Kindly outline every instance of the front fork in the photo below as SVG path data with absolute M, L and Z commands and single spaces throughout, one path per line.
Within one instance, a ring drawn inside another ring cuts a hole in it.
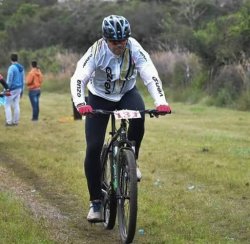
M 113 152 L 112 161 L 114 162 L 111 162 L 112 168 L 112 177 L 113 181 L 112 179 L 113 187 L 114 191 L 117 192 L 118 186 L 118 177 L 119 173 L 118 162 L 120 150 L 119 151 L 118 146 L 119 145 L 115 144 L 113 146 L 112 154 Z
M 119 200 L 120 199 L 122 199 L 122 195 L 121 190 L 119 186 L 120 182 L 120 173 L 122 165 L 121 164 L 119 161 L 121 160 L 121 154 L 124 148 L 126 150 L 131 150 L 134 152 L 134 146 L 133 142 L 130 146 L 120 147 L 114 146 L 114 148 L 113 153 L 117 153 L 115 154 L 113 154 L 112 160 L 114 160 L 112 164 L 112 183 L 113 189 L 116 194 L 116 198 Z

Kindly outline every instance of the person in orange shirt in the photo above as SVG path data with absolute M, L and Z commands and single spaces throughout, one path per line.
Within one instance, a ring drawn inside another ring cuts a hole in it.
M 39 117 L 39 100 L 41 93 L 41 85 L 43 81 L 43 75 L 40 69 L 37 65 L 37 61 L 32 61 L 31 64 L 31 69 L 28 73 L 26 79 L 26 84 L 29 91 L 29 96 L 32 108 L 32 121 L 37 121 Z

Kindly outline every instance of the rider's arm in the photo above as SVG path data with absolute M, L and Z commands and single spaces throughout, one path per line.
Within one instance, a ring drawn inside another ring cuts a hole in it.
M 71 78 L 71 85 L 70 83 L 71 88 L 71 92 L 73 101 L 76 107 L 82 104 L 86 104 L 85 101 L 85 87 L 89 80 L 93 72 L 94 72 L 95 66 L 94 58 L 92 53 L 92 49 L 90 48 L 78 62 L 77 65 L 76 69 L 72 77 Z
M 167 101 L 166 100 L 164 91 L 162 87 L 162 83 L 160 79 L 157 71 L 149 55 L 141 46 L 136 40 L 135 43 L 134 55 L 135 57 L 134 59 L 136 64 L 136 68 L 137 68 L 143 81 L 155 103 L 155 106 L 164 105 L 168 105 Z
M 167 101 L 166 100 L 164 91 L 162 87 L 162 83 L 160 79 L 156 70 L 155 69 L 155 73 L 153 72 L 149 72 L 150 68 L 152 71 L 152 67 L 148 67 L 140 71 L 140 73 L 141 77 L 149 92 L 154 101 L 155 105 L 155 106 L 164 105 L 168 105 Z

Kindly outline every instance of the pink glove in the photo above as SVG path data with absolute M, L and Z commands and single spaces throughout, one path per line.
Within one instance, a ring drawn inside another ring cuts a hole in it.
M 92 113 L 93 110 L 91 106 L 89 105 L 80 104 L 76 106 L 78 107 L 77 108 L 78 112 L 82 115 L 86 115 L 90 113 Z
M 160 115 L 170 114 L 171 112 L 171 107 L 168 105 L 160 105 L 156 107 L 157 113 L 158 111 Z

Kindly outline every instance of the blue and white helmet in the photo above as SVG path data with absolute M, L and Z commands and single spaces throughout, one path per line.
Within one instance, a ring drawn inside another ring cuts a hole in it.
M 127 19 L 122 16 L 112 15 L 108 16 L 103 19 L 102 28 L 102 32 L 103 36 L 105 39 L 114 40 L 124 40 L 131 36 L 131 32 L 130 25 Z

